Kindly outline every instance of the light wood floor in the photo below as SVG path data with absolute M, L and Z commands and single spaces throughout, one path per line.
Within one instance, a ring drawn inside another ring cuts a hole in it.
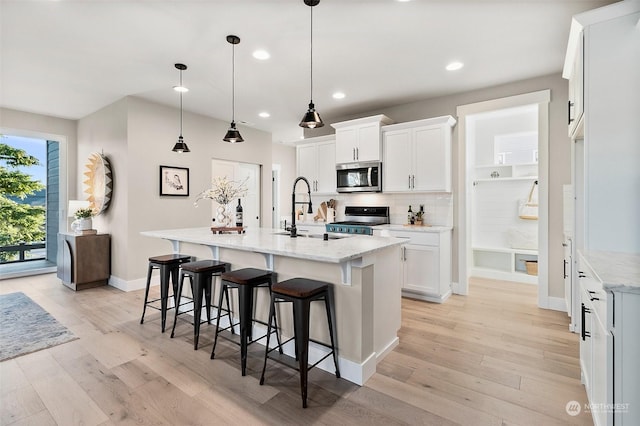
M 192 350 L 191 326 L 185 322 L 178 326 L 176 339 L 160 332 L 159 313 L 153 310 L 140 326 L 143 291 L 125 293 L 109 287 L 74 292 L 62 286 L 53 274 L 0 281 L 0 293 L 23 291 L 78 336 L 78 340 L 0 363 L 0 425 L 110 425 L 114 424 L 231 425 L 273 424 L 386 425 L 510 424 L 535 425 L 591 424 L 589 413 L 570 418 L 564 408 L 572 399 L 584 406 L 587 397 L 580 382 L 578 336 L 568 332 L 567 314 L 536 308 L 536 286 L 475 279 L 469 297 L 453 296 L 442 306 L 403 298 L 400 345 L 378 365 L 378 371 L 362 388 L 315 368 L 310 374 L 309 408 L 301 409 L 297 372 L 269 364 L 265 386 L 259 386 L 262 353 L 257 346 L 250 354 L 248 376 L 240 377 L 238 347 L 223 341 L 214 361 L 209 359 L 212 342 L 212 326 L 202 326 L 199 351 Z

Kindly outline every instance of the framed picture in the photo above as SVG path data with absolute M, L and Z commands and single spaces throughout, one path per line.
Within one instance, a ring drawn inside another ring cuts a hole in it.
M 160 196 L 189 196 L 189 169 L 187 168 L 168 166 L 160 165 L 159 182 Z

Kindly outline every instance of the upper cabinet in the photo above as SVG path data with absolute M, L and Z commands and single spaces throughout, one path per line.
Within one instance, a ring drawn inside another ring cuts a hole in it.
M 434 118 L 385 126 L 382 130 L 383 136 L 383 192 L 410 192 L 414 191 L 431 192 L 451 192 L 451 150 L 452 128 L 457 121 L 451 116 L 443 116 Z
M 393 123 L 391 119 L 383 115 L 378 115 L 369 117 L 331 124 L 336 130 L 335 136 L 336 140 L 335 162 L 338 164 L 355 162 L 376 161 L 381 161 L 381 126 Z
M 336 194 L 336 179 L 335 156 L 336 150 L 335 137 L 331 135 L 323 137 L 310 138 L 296 147 L 297 155 L 297 175 L 306 177 L 311 185 L 312 194 Z
M 623 1 L 582 13 L 573 17 L 563 75 L 569 79 L 579 73 L 573 63 L 583 63 L 582 102 L 573 105 L 583 104 L 582 118 L 572 113 L 572 118 L 579 123 L 574 134 L 573 160 L 575 197 L 576 248 L 622 252 L 640 252 L 640 203 L 637 196 L 640 192 L 640 169 L 637 162 L 640 157 L 640 96 L 640 32 L 640 2 Z M 576 61 L 576 54 L 582 52 L 582 59 Z
M 576 38 L 571 47 L 571 51 L 567 58 L 563 72 L 563 77 L 569 80 L 567 113 L 568 135 L 573 138 L 582 137 L 583 131 L 583 118 L 584 104 L 583 100 L 584 90 L 583 45 L 583 39 L 582 32 L 578 32 L 573 36 Z

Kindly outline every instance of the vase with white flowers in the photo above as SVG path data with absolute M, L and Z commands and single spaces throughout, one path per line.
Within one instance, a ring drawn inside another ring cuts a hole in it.
M 239 181 L 230 180 L 227 176 L 213 178 L 211 187 L 203 191 L 198 195 L 194 204 L 197 208 L 199 200 L 206 199 L 211 199 L 219 205 L 216 210 L 215 227 L 232 227 L 234 223 L 232 211 L 232 202 L 236 199 L 243 197 L 248 191 L 246 184 L 249 178 Z
M 75 232 L 83 233 L 82 231 L 92 230 L 92 218 L 94 214 L 92 208 L 82 208 L 77 210 L 74 214 L 74 216 L 76 219 L 71 225 L 71 229 Z

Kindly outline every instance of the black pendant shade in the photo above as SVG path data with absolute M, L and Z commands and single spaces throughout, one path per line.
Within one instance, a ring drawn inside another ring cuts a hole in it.
M 180 135 L 177 141 L 172 150 L 174 152 L 183 153 L 187 152 L 186 153 L 190 152 L 190 150 L 187 145 L 184 141 L 182 135 Z
M 190 152 L 190 151 L 187 145 L 184 141 L 182 134 L 183 120 L 183 106 L 182 97 L 184 90 L 182 82 L 182 71 L 187 69 L 187 65 L 176 63 L 175 66 L 180 72 L 180 82 L 179 86 L 182 90 L 179 90 L 180 102 L 180 134 L 178 140 L 171 151 L 181 153 L 186 153 Z
M 235 117 L 235 45 L 240 43 L 240 37 L 233 35 L 228 35 L 226 39 L 232 46 L 232 120 L 229 128 L 224 138 L 223 137 L 223 141 L 232 143 L 236 143 L 243 142 L 244 140 L 236 128 Z
M 232 121 L 230 127 L 227 132 L 223 140 L 227 142 L 233 143 L 242 142 L 244 141 L 240 133 L 236 128 L 236 123 Z
M 314 104 L 311 102 L 308 109 L 299 125 L 305 128 L 315 128 L 322 127 L 324 124 L 319 114 L 315 109 Z
M 305 5 L 309 6 L 311 11 L 310 28 L 310 55 L 311 59 L 310 86 L 310 100 L 309 107 L 299 124 L 300 127 L 307 128 L 317 128 L 325 126 L 319 114 L 315 109 L 315 106 L 312 99 L 313 97 L 313 7 L 319 4 L 320 0 L 303 0 Z

